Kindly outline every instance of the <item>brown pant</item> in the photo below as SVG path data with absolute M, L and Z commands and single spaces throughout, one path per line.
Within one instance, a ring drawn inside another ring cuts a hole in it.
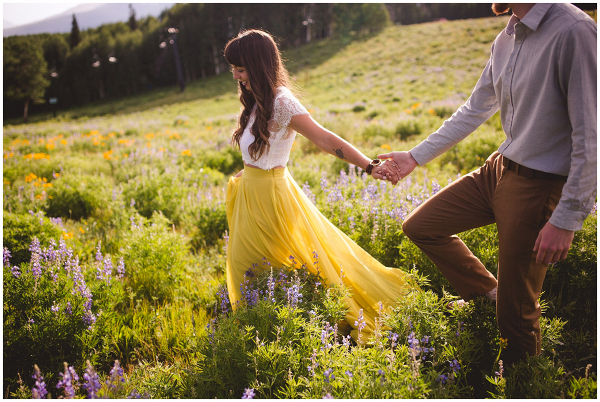
M 541 339 L 539 319 L 541 311 L 538 301 L 547 269 L 546 265 L 536 263 L 536 254 L 533 250 L 538 233 L 550 217 L 561 196 L 564 180 L 529 179 L 503 167 L 503 156 L 495 151 L 482 167 L 447 186 L 413 211 L 403 224 L 403 231 L 435 264 L 462 298 L 469 300 L 478 295 L 482 295 L 498 286 L 497 301 L 497 320 L 502 337 L 508 340 L 507 348 L 503 353 L 504 362 L 508 364 L 524 358 L 528 354 L 532 356 L 541 353 Z M 497 224 L 499 247 L 498 280 L 492 275 L 455 234 L 493 223 Z

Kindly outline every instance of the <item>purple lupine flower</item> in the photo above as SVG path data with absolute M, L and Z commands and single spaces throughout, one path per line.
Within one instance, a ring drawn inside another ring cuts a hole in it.
M 504 368 L 503 367 L 503 361 L 501 360 L 500 359 L 498 363 L 499 365 L 499 371 L 495 372 L 495 375 L 501 379 L 502 379 L 503 375 Z
M 325 382 L 329 384 L 330 380 L 330 377 L 331 375 L 331 379 L 335 379 L 335 378 L 332 373 L 334 371 L 330 368 L 324 371 L 324 378 Z
M 221 314 L 226 315 L 229 310 L 229 306 L 228 308 L 230 301 L 228 295 L 228 291 L 226 286 L 221 286 L 218 292 L 217 293 L 218 298 L 220 299 L 220 303 L 219 307 L 220 307 Z
M 110 371 L 109 375 L 109 379 L 107 379 L 106 384 L 107 385 L 112 389 L 116 388 L 119 384 L 119 382 L 123 383 L 126 381 L 125 380 L 123 376 L 124 373 L 122 367 L 121 369 L 120 362 L 116 359 L 114 365 Z
M 72 306 L 70 301 L 68 301 L 66 305 L 65 312 L 69 314 L 70 315 L 72 315 Z
M 296 307 L 302 300 L 303 295 L 300 291 L 300 285 L 297 283 L 291 286 L 287 291 L 287 295 L 288 303 L 291 307 Z
M 450 362 L 450 367 L 453 371 L 454 373 L 458 372 L 461 368 L 457 360 L 455 359 L 454 358 L 452 362 Z
M 119 262 L 117 268 L 117 272 L 119 279 L 122 279 L 124 277 L 125 273 L 125 268 L 124 261 L 123 257 L 120 257 Z
M 224 241 L 223 251 L 225 255 L 227 254 L 227 250 L 228 246 L 229 236 L 227 231 L 226 230 L 223 237 Z
M 35 236 L 29 248 L 32 254 L 31 253 L 32 272 L 37 282 L 42 274 L 41 258 L 42 252 L 39 241 Z
M 383 385 L 383 384 L 386 380 L 385 373 L 381 368 L 380 370 L 379 368 L 378 373 L 380 376 L 380 384 Z
M 442 385 L 446 383 L 448 381 L 448 377 L 446 375 L 442 374 L 438 376 L 437 381 L 442 383 Z
M 20 268 L 16 266 L 14 266 L 11 268 L 11 272 L 14 278 L 19 278 L 21 274 Z
M 96 249 L 96 253 L 95 257 L 97 262 L 101 262 L 103 261 L 103 257 L 101 251 L 101 241 L 99 241 L 97 246 Z
M 132 208 L 135 204 L 135 200 L 132 198 L 131 197 L 130 205 Z
M 350 216 L 348 219 L 348 220 L 350 223 L 349 225 L 351 233 L 352 232 L 354 232 L 355 222 L 354 216 Z
M 366 325 L 363 314 L 363 309 L 360 309 L 359 311 L 359 315 L 358 319 L 354 324 L 357 329 L 359 333 L 363 330 Z
M 328 392 L 328 393 L 325 394 L 322 399 L 336 399 L 331 395 L 332 394 Z
M 327 192 L 328 182 L 325 173 L 323 173 L 321 179 L 320 183 L 321 187 L 324 192 Z
M 421 352 L 421 348 L 419 344 L 419 340 L 415 337 L 415 333 L 413 330 L 409 336 L 408 340 L 409 348 L 415 356 L 419 356 Z
M 99 376 L 93 368 L 90 362 L 87 360 L 87 367 L 83 376 L 84 380 L 84 384 L 81 386 L 87 391 L 88 399 L 96 399 L 101 388 L 101 385 Z
M 349 376 L 347 377 L 351 378 L 353 377 L 353 373 L 351 371 L 347 370 L 345 372 L 346 376 Z
M 143 395 L 138 392 L 137 389 L 133 389 L 130 393 L 126 398 L 127 399 L 140 399 L 145 398 L 143 399 L 148 399 L 148 397 L 147 395 Z
M 3 247 L 3 263 L 5 267 L 10 267 L 10 262 L 11 254 L 7 247 Z
M 58 313 L 60 309 L 60 307 L 56 305 L 55 306 L 55 302 L 53 302 L 53 306 L 51 307 L 51 311 L 55 313 Z
M 330 334 L 333 333 L 333 329 L 330 325 L 329 322 L 326 322 L 324 327 L 321 333 L 321 341 L 324 346 L 322 349 L 328 349 L 332 347 L 332 344 L 330 344 L 328 339 Z
M 61 378 L 56 387 L 59 388 L 64 388 L 65 396 L 69 399 L 73 399 L 75 395 L 75 386 L 77 386 L 79 378 L 72 366 L 67 366 L 65 362 L 65 369 L 64 373 L 58 373 Z
M 34 399 L 44 399 L 47 394 L 46 385 L 39 369 L 37 365 L 34 365 L 34 375 L 31 377 L 35 380 L 35 384 L 32 390 L 32 395 Z
M 441 187 L 438 182 L 434 179 L 432 181 L 432 192 L 434 196 L 439 191 Z
M 273 278 L 273 269 L 271 268 L 270 276 L 269 276 L 267 284 L 268 293 L 267 294 L 268 300 L 273 303 L 277 302 L 276 301 L 274 297 L 275 283 L 274 279 Z
M 252 388 L 245 388 L 244 394 L 243 395 L 241 399 L 253 399 L 255 395 L 254 389 Z

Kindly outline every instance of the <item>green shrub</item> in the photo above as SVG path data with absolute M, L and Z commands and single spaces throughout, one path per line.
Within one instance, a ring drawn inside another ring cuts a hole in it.
M 37 237 L 43 247 L 47 247 L 50 243 L 50 239 L 58 239 L 63 232 L 59 226 L 52 224 L 48 218 L 44 217 L 39 212 L 37 216 L 30 214 L 16 214 L 4 212 L 3 219 L 3 246 L 10 250 L 12 256 L 11 263 L 18 266 L 22 263 L 30 261 L 31 257 L 31 252 L 29 249 L 34 237 Z
M 86 219 L 93 216 L 99 217 L 107 215 L 111 212 L 105 208 L 109 205 L 111 184 L 109 180 L 103 177 L 87 175 L 64 175 L 55 180 L 52 187 L 48 190 L 48 198 L 46 212 L 48 216 L 55 217 L 61 217 L 75 220 Z
M 412 136 L 417 135 L 421 133 L 423 129 L 422 125 L 418 121 L 410 119 L 408 119 L 400 122 L 396 125 L 395 130 L 395 135 L 399 137 L 403 141 L 407 139 Z
M 173 174 L 157 174 L 154 173 L 147 177 L 137 177 L 129 181 L 125 187 L 123 193 L 123 197 L 127 205 L 132 204 L 142 217 L 151 218 L 154 212 L 160 212 L 165 215 L 168 219 L 178 222 L 180 207 L 184 198 L 185 190 L 181 186 L 177 186 L 177 177 Z
M 227 147 L 220 151 L 215 151 L 209 150 L 200 156 L 199 160 L 206 166 L 216 170 L 226 175 L 239 171 L 244 167 L 242 156 L 240 151 L 231 147 Z
M 394 131 L 382 125 L 373 123 L 367 125 L 363 131 L 362 136 L 365 141 L 369 141 L 378 136 L 383 137 L 387 139 L 392 139 L 394 136 Z
M 132 230 L 124 236 L 123 258 L 127 267 L 126 276 L 126 281 L 136 295 L 150 301 L 155 300 L 161 302 L 173 300 L 173 290 L 177 287 L 180 280 L 185 262 L 185 255 L 188 248 L 186 239 L 180 235 L 171 230 L 170 223 L 161 213 L 154 213 L 148 222 L 142 222 L 138 225 L 134 223 Z
M 98 263 L 88 266 L 79 266 L 78 259 L 62 240 L 57 249 L 53 240 L 47 248 L 42 248 L 35 238 L 31 246 L 33 251 L 31 261 L 11 268 L 11 264 L 5 264 L 3 272 L 4 307 L 3 322 L 4 379 L 11 384 L 16 384 L 18 374 L 30 373 L 33 364 L 38 364 L 43 370 L 51 372 L 46 378 L 48 385 L 56 385 L 57 378 L 53 373 L 60 373 L 64 361 L 69 361 L 76 367 L 82 367 L 86 359 L 96 361 L 102 357 L 97 351 L 101 348 L 101 342 L 105 335 L 103 321 L 106 315 L 110 315 L 115 301 L 120 299 L 120 283 L 113 275 L 112 265 Z M 96 275 L 102 276 L 97 280 Z
M 194 220 L 194 225 L 190 233 L 191 241 L 191 246 L 196 250 L 213 247 L 224 235 L 228 228 L 227 218 L 225 208 L 225 203 L 213 203 L 213 206 L 200 206 L 193 212 Z

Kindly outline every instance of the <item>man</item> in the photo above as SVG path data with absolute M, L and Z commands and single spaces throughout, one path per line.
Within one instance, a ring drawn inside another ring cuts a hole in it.
M 482 167 L 452 183 L 413 211 L 403 225 L 403 231 L 436 265 L 463 299 L 468 300 L 480 294 L 496 299 L 498 325 L 502 336 L 508 340 L 502 359 L 508 364 L 542 352 L 539 319 L 541 312 L 538 300 L 548 264 L 565 259 L 576 231 L 580 230 L 595 201 L 596 191 L 596 40 L 596 24 L 589 16 L 570 4 L 494 4 L 492 8 L 497 15 L 513 10 L 507 26 L 494 40 L 490 58 L 470 97 L 440 129 L 408 152 L 395 152 L 379 155 L 379 159 L 392 159 L 398 166 L 401 178 L 411 173 L 417 165 L 424 165 L 462 140 L 499 110 L 506 139 L 497 152 L 490 156 Z M 490 273 L 455 234 L 496 222 L 499 239 L 498 279 Z

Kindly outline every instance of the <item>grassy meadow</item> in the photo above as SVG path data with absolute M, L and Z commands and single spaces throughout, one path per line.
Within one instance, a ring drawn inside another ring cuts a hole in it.
M 228 178 L 243 167 L 241 154 L 228 143 L 240 107 L 234 79 L 227 73 L 189 84 L 183 94 L 178 87 L 154 89 L 139 96 L 61 111 L 55 119 L 50 115 L 31 116 L 29 124 L 4 120 L 3 211 L 4 398 L 75 396 L 177 398 L 492 398 L 519 397 L 552 398 L 596 398 L 597 343 L 596 306 L 596 210 L 592 212 L 576 237 L 568 259 L 549 268 L 542 296 L 543 354 L 513 367 L 502 367 L 503 342 L 496 327 L 494 306 L 482 298 L 450 312 L 444 307 L 456 294 L 432 263 L 402 234 L 401 223 L 410 211 L 453 180 L 481 165 L 505 138 L 497 114 L 463 142 L 395 186 L 370 179 L 361 171 L 323 152 L 298 135 L 287 168 L 317 206 L 330 220 L 384 264 L 411 272 L 419 287 L 392 309 L 382 313 L 376 336 L 365 345 L 345 339 L 336 326 L 344 315 L 343 297 L 351 290 L 309 274 L 302 264 L 318 264 L 318 255 L 311 261 L 291 261 L 288 267 L 271 267 L 260 261 L 244 286 L 245 302 L 233 312 L 225 290 L 225 257 L 228 249 L 225 192 Z M 487 61 L 492 41 L 506 24 L 506 17 L 389 27 L 374 36 L 321 40 L 283 53 L 301 101 L 318 122 L 353 143 L 369 157 L 390 150 L 408 150 L 428 136 L 467 99 Z M 491 272 L 497 272 L 497 238 L 494 224 L 459 235 Z

